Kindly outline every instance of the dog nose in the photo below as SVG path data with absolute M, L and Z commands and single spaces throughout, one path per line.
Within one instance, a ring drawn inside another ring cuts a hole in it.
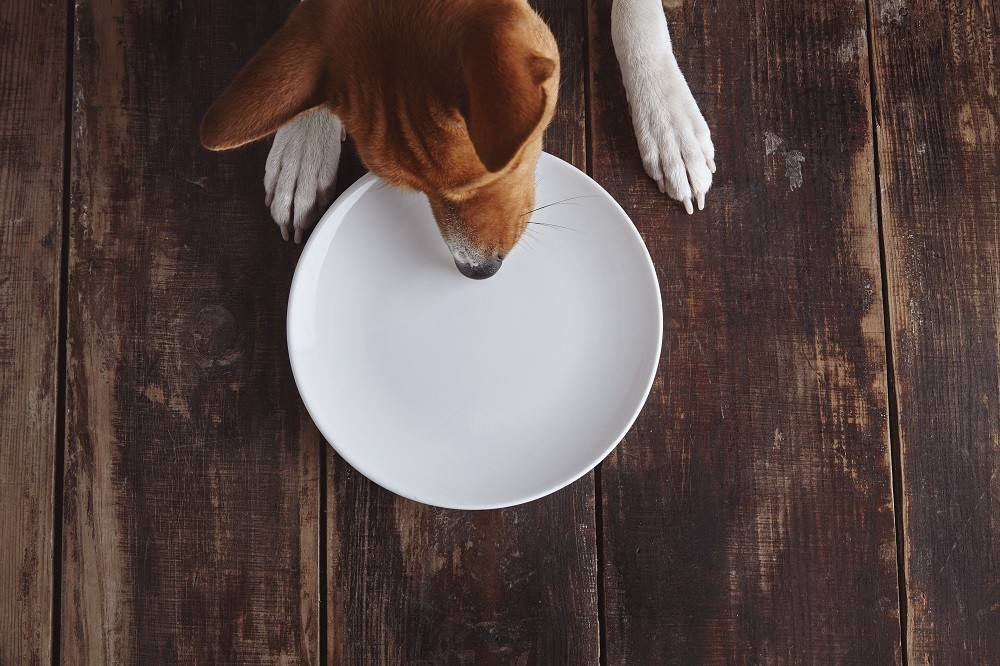
M 491 258 L 474 264 L 455 260 L 456 265 L 459 271 L 466 277 L 479 280 L 488 278 L 496 274 L 502 265 L 502 259 L 499 255 Z

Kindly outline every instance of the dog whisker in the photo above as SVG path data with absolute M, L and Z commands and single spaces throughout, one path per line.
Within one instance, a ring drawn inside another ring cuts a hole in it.
M 579 229 L 548 223 L 533 221 L 529 221 L 529 224 L 545 227 L 549 227 L 571 231 L 581 233 L 583 232 Z
M 569 197 L 565 199 L 540 206 L 523 214 L 522 216 L 530 215 L 540 210 L 553 206 L 567 203 L 582 198 L 593 198 L 598 195 L 579 195 L 577 196 Z
M 522 236 L 518 245 L 530 250 L 536 254 L 538 254 L 538 250 L 534 246 L 533 244 L 529 242 L 529 237 L 525 235 Z
M 533 242 L 535 242 L 545 247 L 546 249 L 550 247 L 548 243 L 544 242 L 540 235 L 536 234 L 533 230 L 529 229 L 525 229 L 525 234 L 524 238 L 531 238 Z

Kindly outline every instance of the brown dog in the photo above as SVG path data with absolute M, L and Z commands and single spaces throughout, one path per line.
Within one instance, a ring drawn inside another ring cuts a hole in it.
M 201 126 L 201 143 L 213 150 L 231 149 L 278 131 L 264 178 L 269 204 L 286 240 L 293 224 L 297 243 L 331 197 L 344 129 L 354 137 L 362 161 L 372 172 L 397 187 L 423 191 L 462 274 L 479 279 L 493 275 L 522 235 L 535 202 L 534 172 L 542 146 L 542 135 L 555 110 L 560 59 L 555 41 L 546 25 L 524 0 L 304 0 L 285 25 L 244 68 L 206 114 Z M 639 66 L 630 78 L 622 61 L 630 102 L 649 118 L 663 117 L 663 141 L 653 135 L 654 170 L 637 124 L 646 170 L 691 210 L 692 189 L 700 207 L 711 180 L 711 143 L 708 130 L 673 59 L 662 11 L 654 2 L 662 30 L 615 31 L 616 50 L 633 61 L 648 46 L 668 56 L 661 83 L 672 87 L 666 100 L 646 99 L 656 69 Z M 651 0 L 618 0 L 615 9 L 632 2 L 647 11 Z M 624 13 L 647 21 L 636 10 Z M 673 152 L 660 147 L 673 141 Z

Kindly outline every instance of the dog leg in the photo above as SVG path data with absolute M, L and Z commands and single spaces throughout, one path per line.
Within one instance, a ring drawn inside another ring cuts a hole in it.
M 276 134 L 267 160 L 264 179 L 265 201 L 285 240 L 289 240 L 292 229 L 295 243 L 299 243 L 332 201 L 341 151 L 341 145 L 346 136 L 343 125 L 338 117 L 326 108 L 318 108 L 302 114 L 279 129 Z
M 692 198 L 701 210 L 715 170 L 714 151 L 709 129 L 694 99 L 674 56 L 664 13 L 660 0 L 614 0 L 612 11 L 612 38 L 621 71 L 642 161 L 647 174 L 657 182 L 660 191 L 683 203 L 688 213 L 693 213 Z

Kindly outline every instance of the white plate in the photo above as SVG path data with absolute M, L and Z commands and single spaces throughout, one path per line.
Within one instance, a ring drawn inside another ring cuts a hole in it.
M 538 170 L 537 205 L 572 199 L 537 211 L 528 232 L 492 279 L 472 280 L 460 275 L 439 233 L 424 195 L 395 191 L 370 174 L 362 177 L 333 204 L 312 234 L 300 258 L 292 284 L 287 318 L 289 352 L 294 376 L 307 409 L 324 436 L 348 463 L 384 488 L 419 502 L 450 508 L 481 509 L 505 507 L 539 498 L 563 487 L 590 471 L 617 445 L 633 423 L 648 395 L 658 364 L 662 332 L 662 310 L 655 270 L 643 241 L 622 208 L 592 179 L 564 161 L 543 153 Z

